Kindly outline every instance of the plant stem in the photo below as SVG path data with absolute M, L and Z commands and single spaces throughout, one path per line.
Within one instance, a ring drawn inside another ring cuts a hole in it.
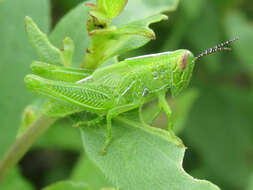
M 16 140 L 9 150 L 5 155 L 1 161 L 0 164 L 0 184 L 8 173 L 18 162 L 24 155 L 38 138 L 49 128 L 49 126 L 53 124 L 56 120 L 56 119 L 47 117 L 42 115 L 40 115 L 29 127 L 24 133 L 21 137 L 17 138 Z

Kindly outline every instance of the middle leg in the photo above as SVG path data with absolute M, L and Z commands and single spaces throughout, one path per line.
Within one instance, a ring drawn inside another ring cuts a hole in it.
M 122 113 L 126 112 L 135 108 L 139 106 L 135 104 L 126 104 L 128 105 L 124 105 L 122 106 L 116 107 L 110 110 L 109 111 L 107 114 L 106 118 L 107 122 L 107 135 L 105 143 L 103 147 L 102 152 L 103 154 L 106 153 L 106 150 L 110 144 L 111 143 L 112 135 L 111 129 L 112 125 L 112 119 Z

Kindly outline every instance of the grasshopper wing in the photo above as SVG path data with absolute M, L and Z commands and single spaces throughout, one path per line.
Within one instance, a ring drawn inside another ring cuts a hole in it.
M 44 95 L 50 98 L 70 103 L 79 107 L 95 113 L 103 113 L 107 111 L 111 107 L 113 99 L 112 92 L 110 88 L 95 84 L 96 83 L 86 83 L 80 84 L 63 82 L 50 80 L 45 79 L 35 75 L 27 75 L 25 78 L 25 82 L 28 88 L 34 91 Z

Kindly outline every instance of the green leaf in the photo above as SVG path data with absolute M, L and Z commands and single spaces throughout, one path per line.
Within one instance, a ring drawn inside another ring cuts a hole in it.
M 127 3 L 127 0 L 100 0 L 96 1 L 98 2 L 98 8 L 105 12 L 106 15 L 111 19 L 119 15 L 120 14 Z
M 112 132 L 113 134 L 113 139 L 105 155 L 101 155 L 101 149 L 105 141 L 106 131 L 106 126 L 96 127 L 85 127 L 81 128 L 82 138 L 86 153 L 103 172 L 113 185 L 118 188 L 136 190 L 144 189 L 147 190 L 155 190 L 153 189 L 166 190 L 218 190 L 219 188 L 209 182 L 194 179 L 185 172 L 182 167 L 182 164 L 185 148 L 176 145 L 170 138 L 167 131 L 142 125 L 138 123 L 123 117 L 117 117 L 113 122 Z
M 163 20 L 167 20 L 169 18 L 165 15 L 159 14 L 158 15 L 154 15 L 149 17 L 132 22 L 125 25 L 120 26 L 116 31 L 117 34 L 120 35 L 131 35 L 133 34 L 143 36 L 152 39 L 157 39 L 153 30 L 149 28 L 149 25 L 153 23 L 159 22 Z
M 198 154 L 200 158 L 199 165 L 205 171 L 205 175 L 210 179 L 215 180 L 222 189 L 227 189 L 226 184 L 230 187 L 241 189 L 245 188 L 253 165 L 251 160 L 253 140 L 252 139 L 252 109 L 250 105 L 252 104 L 252 95 L 246 90 L 235 88 L 227 87 L 224 85 L 216 85 L 215 88 L 209 88 L 215 84 L 209 82 L 209 87 L 205 83 L 199 87 L 200 91 L 200 95 L 189 115 L 189 119 L 182 134 L 187 140 L 189 149 L 194 149 Z
M 104 175 L 98 167 L 84 155 L 82 155 L 77 163 L 74 168 L 71 175 L 71 179 L 75 181 L 84 181 L 88 183 L 93 189 L 99 189 L 105 187 L 110 187 L 112 186 L 105 177 Z
M 25 87 L 23 80 L 24 76 L 29 72 L 29 65 L 36 56 L 31 46 L 30 46 L 25 33 L 24 22 L 25 16 L 30 16 L 36 21 L 43 31 L 48 32 L 49 28 L 49 2 L 46 0 L 36 0 L 38 1 L 30 0 L 7 0 L 0 3 L 0 40 L 1 44 L 0 49 L 0 81 L 1 90 L 0 97 L 1 101 L 0 112 L 0 158 L 6 152 L 11 143 L 14 141 L 16 132 L 21 120 L 21 114 L 25 106 L 30 102 L 32 98 Z
M 115 36 L 117 39 L 117 35 L 119 39 L 117 41 L 113 41 L 109 42 L 108 46 L 112 47 L 110 48 L 105 52 L 106 58 L 115 56 L 131 50 L 136 49 L 144 45 L 150 41 L 152 39 L 156 39 L 155 33 L 148 26 L 153 23 L 159 22 L 167 19 L 167 16 L 160 14 L 152 16 L 151 16 L 147 18 L 132 22 L 128 24 L 120 26 L 115 32 Z
M 94 30 L 89 33 L 92 37 L 92 44 L 89 49 L 90 53 L 86 54 L 86 57 L 84 63 L 86 63 L 85 68 L 93 69 L 98 67 L 110 58 L 123 53 L 137 48 L 142 46 L 147 43 L 152 39 L 155 39 L 155 34 L 148 26 L 153 23 L 159 22 L 159 21 L 167 19 L 167 16 L 160 14 L 154 15 L 147 18 L 135 21 L 121 26 L 117 28 L 115 27 L 110 27 L 112 28 Z
M 120 16 L 113 20 L 113 24 L 123 27 L 121 31 L 114 27 L 107 27 L 103 29 L 96 29 L 95 31 L 89 30 L 91 35 L 102 34 L 107 36 L 93 36 L 91 47 L 89 49 L 89 54 L 87 54 L 83 63 L 82 67 L 93 69 L 95 69 L 105 61 L 111 57 L 117 55 L 124 53 L 131 50 L 135 49 L 144 45 L 150 41 L 150 39 L 154 39 L 155 35 L 150 29 L 148 30 L 143 28 L 142 21 L 147 22 L 145 19 L 149 19 L 156 15 L 156 17 L 159 13 L 164 12 L 172 11 L 176 9 L 178 4 L 178 0 L 161 0 L 153 2 L 154 1 L 143 1 L 141 0 L 137 1 L 132 1 L 127 4 L 127 8 Z M 121 23 L 128 23 L 131 25 L 124 27 Z M 136 12 L 138 6 L 138 15 Z M 157 22 L 163 20 L 161 19 L 156 21 Z M 115 33 L 117 35 L 109 35 Z M 124 32 L 121 34 L 119 33 Z
M 227 34 L 231 39 L 237 37 L 239 38 L 239 41 L 234 44 L 233 45 L 233 50 L 240 61 L 241 65 L 242 63 L 246 69 L 251 72 L 251 76 L 253 73 L 253 64 L 252 66 L 253 61 L 253 57 L 248 55 L 252 55 L 252 49 L 251 49 L 253 42 L 253 34 L 252 36 L 253 30 L 253 26 L 252 22 L 249 21 L 243 13 L 239 12 L 230 12 L 232 13 L 226 15 L 225 20 L 225 29 Z
M 85 183 L 81 182 L 65 181 L 61 181 L 63 182 L 59 182 L 42 189 L 43 190 L 93 190 Z
M 85 28 L 85 24 L 88 18 L 88 13 L 89 7 L 85 6 L 83 2 L 81 4 L 72 10 L 62 18 L 62 19 L 56 26 L 52 32 L 49 37 L 50 41 L 54 44 L 59 48 L 62 48 L 62 40 L 66 38 L 66 37 L 70 37 L 73 41 L 76 47 L 74 56 L 73 57 L 73 66 L 78 68 L 83 59 L 85 54 L 85 50 L 87 49 L 89 44 L 89 40 L 87 32 Z
M 34 189 L 33 186 L 22 177 L 21 176 L 21 172 L 17 169 L 19 168 L 13 168 L 10 172 L 8 176 L 1 185 L 1 189 L 6 190 L 22 189 L 23 190 L 32 190 Z
M 114 19 L 112 23 L 118 26 L 123 24 L 121 23 L 127 23 L 142 19 L 165 12 L 171 12 L 175 10 L 176 10 L 177 6 L 178 6 L 179 0 L 155 0 L 157 1 L 149 0 L 129 0 L 124 10 L 119 16 Z
M 96 6 L 93 2 L 92 4 L 90 0 L 86 5 L 91 7 L 92 9 L 89 13 L 91 16 L 88 22 L 88 31 L 89 31 L 95 28 L 99 28 L 96 26 L 101 26 L 105 27 L 109 25 L 112 19 L 121 13 L 127 2 L 127 0 L 97 0 Z
M 45 33 L 41 32 L 37 25 L 34 22 L 31 18 L 27 16 L 25 20 L 26 24 L 25 26 L 28 37 L 31 43 L 35 49 L 42 59 L 42 61 L 44 61 L 51 64 L 60 65 L 64 65 L 64 61 L 63 56 L 61 51 L 52 45 L 48 39 L 47 35 Z

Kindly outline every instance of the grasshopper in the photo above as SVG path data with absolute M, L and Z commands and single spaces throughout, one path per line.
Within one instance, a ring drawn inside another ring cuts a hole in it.
M 106 67 L 96 70 L 88 76 L 75 82 L 58 81 L 44 78 L 51 75 L 43 75 L 38 66 L 38 63 L 33 67 L 38 75 L 30 74 L 25 77 L 25 82 L 28 88 L 54 99 L 69 103 L 90 112 L 106 117 L 107 127 L 107 136 L 102 151 L 105 152 L 111 141 L 112 137 L 111 127 L 112 125 L 112 119 L 120 114 L 136 108 L 141 108 L 144 104 L 158 97 L 159 109 L 164 110 L 167 115 L 169 120 L 168 125 L 169 134 L 172 138 L 177 139 L 176 135 L 173 133 L 172 120 L 172 112 L 166 100 L 166 92 L 170 89 L 171 95 L 176 96 L 185 88 L 189 85 L 193 70 L 196 62 L 200 57 L 220 51 L 231 50 L 227 45 L 238 39 L 234 39 L 227 41 L 205 51 L 196 57 L 188 50 L 183 49 L 174 51 L 129 58 L 116 64 L 110 65 Z M 79 72 L 78 70 L 76 74 L 80 77 L 88 72 Z M 48 64 L 46 67 L 49 68 Z M 62 70 L 58 68 L 57 70 Z

